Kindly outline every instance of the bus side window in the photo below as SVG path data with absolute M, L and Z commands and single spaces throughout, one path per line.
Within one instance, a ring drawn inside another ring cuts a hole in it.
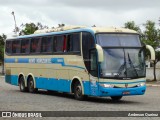
M 71 52 L 72 51 L 72 47 L 71 42 L 72 44 L 71 35 L 67 35 L 67 52 Z
M 74 34 L 72 36 L 72 44 L 73 52 L 79 52 L 80 50 L 80 34 L 78 33 Z
M 56 52 L 56 45 L 57 37 L 55 35 L 53 38 L 53 52 Z
M 30 43 L 30 40 L 28 39 L 22 39 L 21 42 L 21 53 L 29 53 L 30 48 L 29 50 Z
M 63 37 L 63 52 L 67 52 L 67 47 L 66 49 L 67 42 L 67 38 L 65 34 Z
M 74 33 L 67 36 L 67 51 L 70 52 L 80 52 L 80 34 L 78 33 Z
M 62 36 L 55 36 L 54 39 L 54 52 L 63 52 L 63 51 L 64 37 Z
M 41 48 L 41 52 L 50 53 L 52 52 L 52 37 L 43 37 L 42 40 Z
M 41 48 L 41 38 L 32 38 L 31 41 L 31 53 L 39 53 Z
M 20 40 L 16 40 L 12 42 L 12 53 L 16 54 L 20 53 L 20 47 L 21 49 L 20 44 Z
M 11 54 L 12 52 L 12 41 L 6 41 L 6 49 L 5 47 L 6 53 Z
M 85 65 L 88 71 L 89 71 L 90 66 L 89 55 L 89 51 L 92 47 L 93 49 L 95 44 L 93 36 L 89 33 L 87 32 L 83 32 L 82 35 L 82 43 L 83 57 Z

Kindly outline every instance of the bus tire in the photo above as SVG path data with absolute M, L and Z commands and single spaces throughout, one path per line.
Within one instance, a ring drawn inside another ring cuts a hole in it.
M 84 100 L 84 95 L 82 93 L 82 87 L 79 81 L 77 81 L 74 85 L 74 93 L 75 99 L 83 101 L 81 100 Z
M 21 76 L 19 80 L 19 87 L 21 92 L 27 92 L 27 87 L 25 87 L 25 81 L 23 76 Z
M 32 77 L 30 77 L 28 81 L 28 89 L 30 93 L 35 93 L 39 90 L 36 88 L 34 88 L 34 81 Z
M 118 101 L 123 97 L 121 96 L 113 96 L 110 98 L 114 101 Z

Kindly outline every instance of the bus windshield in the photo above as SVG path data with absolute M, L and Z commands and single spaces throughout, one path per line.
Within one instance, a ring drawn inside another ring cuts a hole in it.
M 98 34 L 97 39 L 97 43 L 101 45 L 103 49 L 104 56 L 104 60 L 101 64 L 101 77 L 109 78 L 114 79 L 131 79 L 136 78 L 145 77 L 145 61 L 143 48 L 141 46 L 140 41 L 138 35 L 122 34 Z
M 115 78 L 132 78 L 136 78 L 145 77 L 145 67 L 143 51 L 140 50 L 142 49 L 128 49 L 123 48 L 119 49 L 103 49 L 104 51 L 104 60 L 101 64 L 101 75 L 102 77 Z
M 97 43 L 103 47 L 110 47 L 115 46 L 113 47 L 125 46 L 138 47 L 142 46 L 141 45 L 139 38 L 139 35 L 137 34 L 98 34 L 96 35 L 97 41 Z

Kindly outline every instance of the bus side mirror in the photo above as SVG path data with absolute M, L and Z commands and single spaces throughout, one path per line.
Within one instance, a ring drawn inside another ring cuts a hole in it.
M 146 50 L 147 48 L 150 52 L 151 56 L 151 61 L 155 61 L 155 52 L 152 46 L 148 45 L 146 45 Z
M 96 48 L 98 55 L 98 62 L 103 62 L 104 58 L 103 57 L 103 50 L 101 46 L 97 44 L 96 43 Z

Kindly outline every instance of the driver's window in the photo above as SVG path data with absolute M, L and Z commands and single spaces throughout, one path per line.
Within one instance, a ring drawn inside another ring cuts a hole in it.
M 90 74 L 96 77 L 97 77 L 97 55 L 96 50 L 91 50 L 90 53 Z

